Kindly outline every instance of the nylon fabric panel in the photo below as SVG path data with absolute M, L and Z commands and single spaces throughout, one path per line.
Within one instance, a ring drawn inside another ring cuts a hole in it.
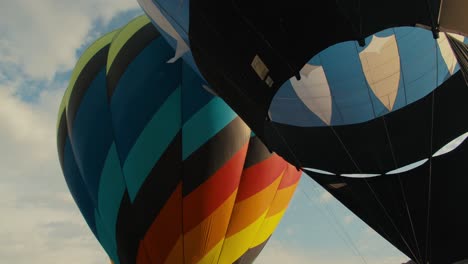
M 184 261 L 183 257 L 184 255 L 183 240 L 183 236 L 181 235 L 174 246 L 171 250 L 169 254 L 164 263 L 166 264 L 170 264 L 175 263 L 173 264 L 181 263 L 185 264 Z
M 253 241 L 256 232 L 261 225 L 265 218 L 266 212 L 257 219 L 252 223 L 246 227 L 230 237 L 226 237 L 223 243 L 223 249 L 219 258 L 218 264 L 228 264 L 232 263 L 236 260 L 245 252 L 246 252 L 249 246 L 249 242 Z M 229 249 L 224 251 L 224 248 Z
M 107 57 L 107 53 L 110 45 L 106 45 L 93 55 L 83 68 L 81 72 L 77 73 L 78 75 L 76 81 L 70 89 L 70 96 L 65 109 L 67 116 L 68 128 L 69 134 L 73 133 L 74 124 L 75 120 L 75 116 L 81 104 L 82 99 L 93 84 L 96 85 L 96 79 L 106 75 L 102 72 L 105 68 L 105 64 Z
M 152 118 L 140 135 L 130 151 L 123 165 L 123 170 L 131 200 L 134 200 L 141 186 L 145 180 L 151 169 L 165 151 L 171 141 L 173 140 L 180 129 L 181 121 L 180 101 L 181 93 L 180 89 L 176 89 L 164 103 L 159 110 Z
M 109 250 L 108 251 L 109 256 L 119 264 L 117 252 L 116 231 L 117 218 L 121 200 L 126 190 L 125 184 L 120 163 L 119 162 L 114 142 L 109 149 L 103 169 L 99 185 L 98 200 L 98 209 L 100 216 L 101 214 L 103 228 L 105 228 L 109 234 L 109 238 L 106 243 L 101 242 L 104 248 Z
M 69 138 L 65 138 L 64 155 L 64 161 L 63 172 L 65 179 L 67 185 L 73 198 L 85 220 L 92 232 L 97 238 L 97 232 L 95 224 L 95 217 L 94 213 L 95 205 L 92 200 L 91 196 L 88 191 L 86 184 L 84 182 L 77 164 L 76 163 L 71 144 L 70 143 Z
M 248 264 L 253 263 L 265 246 L 269 239 L 269 238 L 266 240 L 261 244 L 255 247 L 251 248 L 246 252 L 237 260 L 232 264 Z
M 244 166 L 244 170 L 245 170 L 255 165 L 260 163 L 265 160 L 269 158 L 273 155 L 258 137 L 253 134 L 253 131 L 250 139 L 249 142 L 249 155 L 245 162 Z
M 254 240 L 252 242 L 250 246 L 251 247 L 255 247 L 261 244 L 267 240 L 279 224 L 286 211 L 286 209 L 284 209 L 284 210 L 274 215 L 269 216 L 267 215 L 264 220 L 262 224 L 258 230 Z
M 73 123 L 73 128 L 69 127 L 72 131 L 70 139 L 77 164 L 80 170 L 82 177 L 91 196 L 94 205 L 97 206 L 98 200 L 98 191 L 101 174 L 108 151 L 113 141 L 113 137 L 110 120 L 110 115 L 104 88 L 106 83 L 104 66 L 99 72 L 86 90 L 76 111 L 75 119 Z M 71 101 L 75 98 L 72 93 Z
M 191 177 L 184 177 L 183 192 L 185 196 L 192 192 L 206 181 L 231 159 L 240 149 L 247 148 L 247 144 L 249 140 L 250 129 L 246 125 L 238 116 L 230 123 L 215 135 L 207 142 L 198 149 L 188 158 L 184 162 L 184 171 L 190 172 Z M 241 171 L 245 158 L 245 154 L 243 155 L 241 164 L 239 164 Z
M 184 232 L 188 232 L 195 227 L 214 212 L 220 206 L 234 193 L 237 193 L 237 189 L 239 184 L 242 171 L 243 164 L 247 150 L 247 144 L 241 149 L 225 164 L 212 176 L 200 186 L 192 192 L 184 197 Z M 189 171 L 184 166 L 184 172 L 188 174 L 184 178 L 190 177 Z
M 239 202 L 247 199 L 263 190 L 268 187 L 276 181 L 287 168 L 287 164 L 282 158 L 275 154 L 273 154 L 267 159 L 263 161 L 246 169 L 244 169 L 239 187 L 238 195 L 236 201 Z M 248 152 L 247 157 L 247 161 L 250 159 L 252 146 L 250 146 Z
M 294 194 L 298 184 L 298 180 L 296 183 L 292 185 L 285 188 L 279 189 L 278 190 L 269 208 L 267 215 L 267 217 L 269 217 L 279 213 L 285 210 L 288 206 Z M 285 176 L 283 176 L 284 180 Z
M 246 199 L 242 200 L 237 199 L 232 213 L 231 220 L 226 236 L 227 237 L 233 236 L 254 222 L 267 212 L 274 197 L 276 193 L 279 184 L 283 175 L 284 171 L 274 175 L 276 175 L 276 179 L 271 184 L 250 197 Z M 239 190 L 242 188 L 240 185 Z
M 279 188 L 278 186 L 278 190 L 289 187 L 290 186 L 297 183 L 300 179 L 302 174 L 302 171 L 301 170 L 297 170 L 295 167 L 290 164 L 288 164 L 287 167 L 287 171 L 281 182 Z
M 164 263 L 170 254 L 172 249 L 177 246 L 177 242 L 182 234 L 182 187 L 180 183 L 165 204 L 152 224 L 145 235 L 144 240 L 141 241 L 139 251 L 146 250 L 146 254 L 151 263 Z M 181 254 L 177 259 L 173 258 L 172 260 L 174 264 L 179 263 L 183 263 Z
M 189 230 L 186 229 L 186 225 L 184 223 L 184 235 L 183 239 L 184 245 L 184 255 L 185 263 L 197 263 L 209 253 L 214 257 L 218 257 L 220 253 L 213 252 L 209 252 L 222 241 L 227 230 L 235 200 L 236 190 L 218 207 L 210 215 L 205 218 L 195 227 Z M 185 212 L 187 207 L 184 200 L 184 221 L 187 221 L 191 216 Z M 216 249 L 221 250 L 221 247 Z
M 113 125 L 120 159 L 124 162 L 127 158 L 128 154 L 145 127 L 168 99 L 180 86 L 180 81 L 179 79 L 181 63 L 168 64 L 164 61 L 169 58 L 170 47 L 162 38 L 158 38 L 146 46 L 133 60 L 125 69 L 116 85 L 110 104 Z M 127 56 L 127 54 L 120 54 L 117 59 L 121 56 Z
M 119 47 L 117 41 L 127 36 L 121 36 L 127 32 L 123 31 L 120 32 L 113 41 L 113 43 L 110 48 L 109 54 L 114 53 L 116 57 L 109 57 L 107 64 L 107 77 L 108 81 L 107 92 L 108 98 L 111 99 L 120 79 L 134 59 L 142 53 L 152 41 L 156 40 L 160 35 L 159 33 L 148 20 L 147 24 L 141 27 L 137 32 L 133 32 L 133 34 L 122 47 Z
M 183 130 L 189 132 L 184 134 L 183 141 L 183 160 L 187 159 L 190 155 L 223 129 L 237 117 L 234 111 L 230 109 L 222 99 L 218 97 L 214 97 L 214 98 L 183 124 Z
M 468 230 L 465 226 L 468 219 L 468 210 L 463 210 L 466 192 L 466 181 L 465 172 L 468 166 L 466 159 L 468 152 L 466 140 L 456 149 L 444 155 L 432 158 L 432 165 L 428 162 L 418 168 L 396 175 L 390 175 L 365 179 L 345 179 L 341 177 L 319 175 L 307 172 L 312 177 L 358 216 L 391 243 L 414 260 L 421 263 L 450 263 L 467 258 L 466 244 L 463 242 L 468 234 Z M 426 236 L 428 206 L 430 206 L 429 223 L 429 237 Z M 384 214 L 379 214 L 385 209 L 395 224 L 395 227 Z M 332 184 L 344 182 L 347 184 L 339 188 L 333 188 Z M 429 186 L 431 186 L 431 199 L 428 201 L 428 194 Z M 413 234 L 412 225 L 416 229 Z M 412 220 L 411 224 L 408 212 Z M 406 197 L 404 202 L 403 193 Z M 458 217 L 448 217 L 454 215 Z M 433 181 L 430 185 L 429 180 Z

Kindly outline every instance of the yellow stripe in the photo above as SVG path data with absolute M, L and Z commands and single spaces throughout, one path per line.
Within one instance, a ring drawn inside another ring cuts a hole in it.
M 71 93 L 78 77 L 82 71 L 92 58 L 102 49 L 106 46 L 110 44 L 115 35 L 121 30 L 119 29 L 110 32 L 98 39 L 87 48 L 80 57 L 77 62 L 74 68 L 67 88 L 65 92 L 60 105 L 58 114 L 57 127 L 58 128 L 61 116 L 65 109 L 68 104 Z
M 108 73 L 111 66 L 114 60 L 119 52 L 128 40 L 140 29 L 147 24 L 151 22 L 149 18 L 145 15 L 141 15 L 133 20 L 123 27 L 119 33 L 112 42 L 111 46 L 109 50 L 108 58 L 107 63 L 107 68 L 106 72 Z
M 267 240 L 272 234 L 273 233 L 280 222 L 283 216 L 286 211 L 286 209 L 284 209 L 284 210 L 277 214 L 270 217 L 266 218 L 256 234 L 255 238 L 251 244 L 249 248 L 253 248 L 261 244 Z
M 207 264 L 218 263 L 218 259 L 220 255 L 221 250 L 223 246 L 223 241 L 225 240 L 222 240 L 218 242 L 215 247 L 208 252 L 201 260 L 196 263 L 199 264 Z
M 257 220 L 250 225 L 245 228 L 234 235 L 225 239 L 223 247 L 219 260 L 218 264 L 231 264 L 244 254 L 249 248 L 249 246 L 254 239 L 256 235 L 258 230 L 261 226 L 264 221 L 266 214 L 266 210 Z
M 276 180 L 262 190 L 258 192 L 254 195 L 242 201 L 235 204 L 231 218 L 228 231 L 225 237 L 230 237 L 240 231 L 254 222 L 263 214 L 268 211 L 273 201 L 279 185 L 282 179 L 284 171 Z
M 237 192 L 237 190 L 232 193 L 228 199 L 209 216 L 198 225 L 184 235 L 184 255 L 186 263 L 196 263 L 202 259 L 223 240 L 228 227 Z M 188 215 L 184 215 L 184 217 L 191 217 Z

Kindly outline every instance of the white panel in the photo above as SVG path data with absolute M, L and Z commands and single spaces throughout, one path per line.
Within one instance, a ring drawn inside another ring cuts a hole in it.
M 300 70 L 301 80 L 298 81 L 295 77 L 290 79 L 293 88 L 296 93 L 309 110 L 316 114 L 322 121 L 329 125 L 330 125 L 332 113 L 332 101 L 330 89 L 322 66 L 318 66 L 307 64 Z
M 176 30 L 166 18 L 155 4 L 150 0 L 137 0 L 141 7 L 154 22 L 163 30 L 174 39 L 175 39 L 177 43 L 176 50 L 174 57 L 169 60 L 168 59 L 168 63 L 172 63 L 181 57 L 187 52 L 189 51 L 189 47 L 187 44 Z
M 451 75 L 453 75 L 455 68 L 457 65 L 457 60 L 447 38 L 446 34 L 440 34 L 439 38 L 437 40 L 438 45 L 444 61 Z M 458 40 L 463 41 L 465 37 L 456 34 L 452 34 L 450 35 Z
M 406 172 L 418 167 L 422 165 L 428 161 L 428 159 L 423 159 L 425 160 L 418 161 L 405 166 L 399 168 L 386 173 L 388 175 L 396 174 Z
M 372 177 L 381 176 L 381 174 L 369 174 L 361 173 L 359 174 L 341 174 L 340 176 L 352 178 L 368 178 Z
M 328 175 L 337 175 L 335 174 L 327 171 L 311 168 L 303 168 L 301 169 L 305 170 L 321 174 Z
M 458 146 L 464 142 L 464 141 L 468 136 L 468 132 L 466 133 L 465 133 L 455 139 L 451 141 L 440 149 L 435 153 L 434 152 L 433 157 L 439 156 L 447 153 L 452 151 L 458 147 Z
M 370 43 L 359 55 L 364 73 L 364 74 L 371 89 L 376 96 L 388 110 L 392 110 L 397 96 L 398 89 L 400 78 L 400 59 L 396 39 L 394 35 L 381 38 L 374 35 Z

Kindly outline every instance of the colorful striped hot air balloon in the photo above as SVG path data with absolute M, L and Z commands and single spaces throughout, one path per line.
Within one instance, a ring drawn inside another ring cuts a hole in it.
M 300 178 L 301 172 L 265 147 L 240 118 L 219 98 L 203 88 L 205 83 L 193 69 L 181 60 L 170 61 L 174 52 L 145 15 L 135 19 L 121 29 L 107 34 L 88 47 L 77 62 L 59 110 L 57 143 L 60 161 L 67 184 L 89 227 L 115 264 L 146 263 L 251 263 L 258 255 L 278 224 L 288 205 Z

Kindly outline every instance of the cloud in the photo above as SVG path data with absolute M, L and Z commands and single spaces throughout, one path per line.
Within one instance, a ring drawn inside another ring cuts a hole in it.
M 333 200 L 333 196 L 328 192 L 327 191 L 323 191 L 320 196 L 319 199 L 320 203 L 325 204 L 323 203 L 327 203 Z
M 51 80 L 56 72 L 63 72 L 69 70 L 75 63 L 77 51 L 85 42 L 96 22 L 107 24 L 117 13 L 131 9 L 140 9 L 136 0 L 84 0 L 80 1 L 72 0 L 44 0 L 40 1 L 18 0 L 16 1 L 3 1 L 0 10 L 2 21 L 0 28 L 0 61 L 4 64 L 9 64 L 8 69 L 16 64 L 23 73 L 32 78 Z
M 37 1 L 20 0 L 2 2 L 0 13 L 2 20 L 0 27 L 0 192 L 0 259 L 6 263 L 24 264 L 35 263 L 41 264 L 50 263 L 88 264 L 109 263 L 108 258 L 86 224 L 71 196 L 67 187 L 60 168 L 56 146 L 56 118 L 61 98 L 67 85 L 69 74 L 77 59 L 77 54 L 107 28 L 123 10 L 139 9 L 137 2 L 132 0 L 111 0 L 91 1 L 51 0 Z
M 347 223 L 347 225 L 352 223 L 356 217 L 357 216 L 349 214 L 345 216 L 343 220 L 346 225 Z
M 398 264 L 407 261 L 408 259 L 399 255 L 390 255 L 382 254 L 379 256 L 363 256 L 366 262 L 359 256 L 347 251 L 336 250 L 333 248 L 325 249 L 307 248 L 306 246 L 300 247 L 282 242 L 277 239 L 271 239 L 269 241 L 254 263 L 259 264 L 282 264 L 286 263 L 303 264 L 317 263 L 324 264 L 360 264 L 364 263 L 371 264 Z
M 0 223 L 0 258 L 2 262 L 20 264 L 41 263 L 107 263 L 108 259 L 85 223 L 67 188 L 58 163 L 55 139 L 55 120 L 60 99 L 63 93 L 63 89 L 52 89 L 42 91 L 34 103 L 27 103 L 21 100 L 16 94 L 18 82 L 14 81 L 0 84 L 0 147 L 0 165 L 2 176 L 0 180 L 0 208 L 1 212 Z

